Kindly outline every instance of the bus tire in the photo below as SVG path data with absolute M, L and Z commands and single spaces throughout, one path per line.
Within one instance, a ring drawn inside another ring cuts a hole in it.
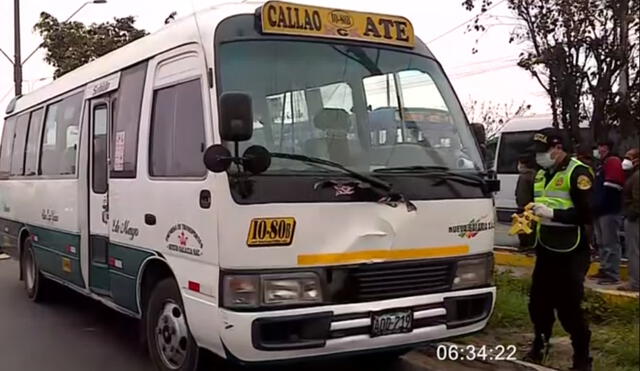
M 146 308 L 144 317 L 146 334 L 147 346 L 150 357 L 158 370 L 167 371 L 193 371 L 197 369 L 198 347 L 189 330 L 184 312 L 184 308 L 177 283 L 171 278 L 165 278 L 157 283 L 153 288 Z
M 20 259 L 20 262 L 24 277 L 25 290 L 29 299 L 35 302 L 39 302 L 43 301 L 45 294 L 46 279 L 41 275 L 33 249 L 31 237 L 27 237 L 24 242 Z

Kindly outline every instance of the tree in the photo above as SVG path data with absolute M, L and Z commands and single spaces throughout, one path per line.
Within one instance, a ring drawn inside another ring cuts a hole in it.
M 489 141 L 498 135 L 509 121 L 516 117 L 524 115 L 532 106 L 524 102 L 517 104 L 513 101 L 509 103 L 497 103 L 490 101 L 484 101 L 480 102 L 476 100 L 471 100 L 463 105 L 464 109 L 470 122 L 481 123 L 485 128 L 487 139 Z
M 513 30 L 509 42 L 525 44 L 525 50 L 521 53 L 518 65 L 531 73 L 548 94 L 555 125 L 562 124 L 572 135 L 574 141 L 578 141 L 578 126 L 581 121 L 588 120 L 596 138 L 607 138 L 609 129 L 614 125 L 620 125 L 625 129 L 638 126 L 638 115 L 634 115 L 634 84 L 637 79 L 637 62 L 631 62 L 638 52 L 639 0 L 506 0 L 510 8 L 522 24 Z M 481 3 L 481 12 L 492 4 L 492 0 L 464 0 L 462 5 L 471 11 L 477 3 Z
M 54 78 L 58 78 L 68 72 L 94 60 L 147 34 L 145 30 L 137 29 L 134 25 L 136 19 L 132 16 L 121 18 L 114 18 L 114 22 L 107 22 L 98 24 L 94 23 L 87 26 L 80 22 L 59 22 L 57 18 L 45 12 L 41 12 L 39 21 L 35 24 L 34 28 L 43 38 L 42 47 L 46 49 L 45 61 L 55 67 Z

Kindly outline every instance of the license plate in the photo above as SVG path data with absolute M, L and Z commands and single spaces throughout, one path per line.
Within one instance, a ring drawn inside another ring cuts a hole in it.
M 410 310 L 394 310 L 378 313 L 373 313 L 371 318 L 372 322 L 371 327 L 370 336 L 375 337 L 400 333 L 407 333 L 412 331 L 413 321 L 413 312 Z

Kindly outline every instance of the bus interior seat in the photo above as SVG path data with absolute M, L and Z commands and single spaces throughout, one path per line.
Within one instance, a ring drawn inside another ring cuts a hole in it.
M 351 126 L 351 119 L 349 113 L 343 109 L 329 108 L 324 108 L 313 118 L 314 126 L 326 133 L 326 137 L 322 138 L 312 138 L 305 141 L 305 152 L 317 157 L 328 158 L 333 161 L 344 163 L 346 159 L 348 162 L 350 158 L 349 144 L 347 137 L 348 132 Z

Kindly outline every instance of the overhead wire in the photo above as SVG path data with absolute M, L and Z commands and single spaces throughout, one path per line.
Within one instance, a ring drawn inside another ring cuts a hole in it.
M 479 17 L 485 14 L 489 11 L 501 4 L 505 2 L 507 0 L 501 0 L 496 3 L 488 7 L 485 11 L 475 15 L 469 19 L 462 23 L 445 32 L 434 38 L 428 41 L 427 44 L 428 44 L 432 43 L 453 32 L 465 25 L 473 21 Z

